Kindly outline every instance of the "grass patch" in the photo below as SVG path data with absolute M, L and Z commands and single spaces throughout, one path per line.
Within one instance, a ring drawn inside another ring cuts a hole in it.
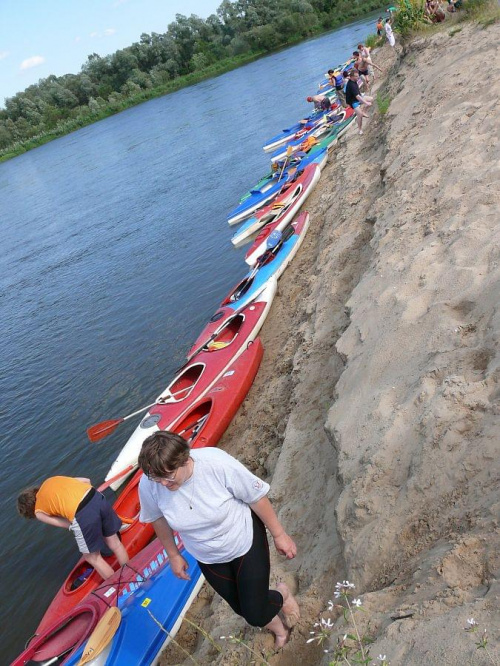
M 452 29 L 448 33 L 450 37 L 453 36 L 458 33 L 461 32 L 462 28 L 463 27 L 456 27 Z
M 500 10 L 498 4 L 495 0 L 466 0 L 460 12 L 461 13 L 460 20 L 472 20 L 476 22 L 481 26 L 486 27 L 495 23 L 500 19 Z
M 500 19 L 500 9 L 496 8 L 496 10 L 491 12 L 488 16 L 488 14 L 481 16 L 477 19 L 477 23 L 484 29 L 491 25 L 497 23 Z
M 379 36 L 376 34 L 370 34 L 365 40 L 364 42 L 365 46 L 366 46 L 371 49 L 376 48 L 383 46 L 385 39 L 383 35 Z
M 388 111 L 392 98 L 388 93 L 383 93 L 380 91 L 377 92 L 376 100 L 378 109 L 381 115 L 385 115 Z

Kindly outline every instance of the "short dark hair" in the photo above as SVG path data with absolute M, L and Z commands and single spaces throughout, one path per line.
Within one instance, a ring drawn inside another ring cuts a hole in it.
M 39 490 L 39 486 L 25 488 L 18 496 L 17 501 L 17 507 L 18 513 L 22 516 L 26 518 L 31 519 L 35 518 L 35 510 L 36 496 Z
M 351 77 L 356 74 L 359 74 L 358 70 L 354 69 L 350 70 L 348 74 L 349 76 L 350 77 Z
M 359 54 L 360 56 L 359 51 L 357 51 L 357 50 L 353 52 L 354 57 L 355 56 L 359 56 Z
M 186 440 L 179 435 L 168 431 L 158 431 L 144 440 L 138 460 L 139 465 L 143 471 L 148 477 L 152 476 L 161 478 L 181 467 L 188 461 L 190 450 L 189 445 Z
M 333 74 L 334 72 L 334 70 L 333 69 L 329 69 L 328 72 L 328 74 Z

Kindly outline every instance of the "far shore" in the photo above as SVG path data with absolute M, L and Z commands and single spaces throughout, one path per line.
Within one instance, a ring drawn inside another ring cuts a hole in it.
M 118 113 L 153 99 L 167 95 L 209 79 L 216 77 L 260 59 L 308 40 L 292 40 L 271 51 L 262 51 L 236 56 L 222 60 L 208 67 L 174 79 L 159 87 L 144 89 L 133 95 L 108 103 L 93 114 L 82 115 L 62 121 L 53 129 L 24 141 L 20 141 L 7 147 L 0 151 L 0 163 L 6 161 L 40 146 Z M 361 14 L 343 22 L 334 23 L 327 31 L 319 32 L 307 39 L 315 39 L 363 18 L 366 14 Z M 383 10 L 379 9 L 369 13 L 374 15 Z

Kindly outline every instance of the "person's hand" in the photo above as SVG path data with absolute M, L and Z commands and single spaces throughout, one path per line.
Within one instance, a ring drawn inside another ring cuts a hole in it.
M 289 559 L 293 559 L 296 555 L 297 549 L 295 542 L 284 532 L 275 538 L 274 536 L 274 543 L 277 551 L 281 554 L 285 556 Z
M 190 576 L 187 572 L 189 566 L 186 560 L 180 554 L 170 557 L 170 563 L 171 569 L 175 576 L 180 579 L 186 580 L 190 580 Z

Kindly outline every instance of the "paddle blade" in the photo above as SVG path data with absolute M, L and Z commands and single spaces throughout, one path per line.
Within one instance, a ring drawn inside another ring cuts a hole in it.
M 117 419 L 105 421 L 99 423 L 92 426 L 87 429 L 87 436 L 91 442 L 96 442 L 104 438 L 110 434 L 115 430 L 117 426 L 121 424 L 124 420 L 122 417 L 121 419 Z
M 110 642 L 114 636 L 120 624 L 121 618 L 121 611 L 116 607 L 109 607 L 93 631 L 86 644 L 78 665 L 81 666 L 95 659 L 105 648 Z
M 266 242 L 266 246 L 269 250 L 270 249 L 274 248 L 281 240 L 282 236 L 282 232 L 278 230 L 274 230 L 268 237 Z

